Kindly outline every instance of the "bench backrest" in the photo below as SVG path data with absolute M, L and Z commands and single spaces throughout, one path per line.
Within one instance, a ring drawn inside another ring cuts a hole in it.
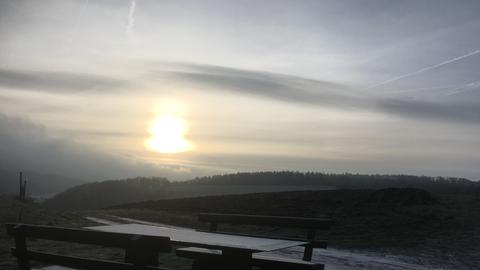
M 7 233 L 15 238 L 15 246 L 12 250 L 12 253 L 17 259 L 20 270 L 30 270 L 30 260 L 38 261 L 68 267 L 87 269 L 129 269 L 161 269 L 153 266 L 158 266 L 158 252 L 171 252 L 170 239 L 167 237 L 145 236 L 139 235 L 96 231 L 84 229 L 69 228 L 46 226 L 23 224 L 8 223 L 6 226 Z M 28 250 L 26 242 L 27 238 L 41 239 L 58 241 L 102 246 L 107 247 L 121 248 L 126 250 L 125 262 L 118 262 L 75 257 Z
M 210 223 L 209 231 L 217 233 L 219 224 L 248 225 L 268 226 L 277 227 L 297 228 L 306 229 L 307 232 L 305 238 L 294 238 L 278 237 L 279 239 L 296 240 L 300 240 L 308 243 L 305 248 L 303 260 L 310 261 L 312 256 L 313 248 L 326 248 L 327 242 L 323 240 L 321 241 L 315 240 L 316 232 L 318 230 L 329 230 L 331 225 L 331 220 L 326 218 L 311 218 L 297 217 L 275 216 L 246 215 L 232 214 L 205 213 L 201 213 L 199 216 L 199 222 L 206 222 Z M 258 237 L 260 236 L 256 235 L 254 236 Z M 268 238 L 272 238 L 270 235 Z

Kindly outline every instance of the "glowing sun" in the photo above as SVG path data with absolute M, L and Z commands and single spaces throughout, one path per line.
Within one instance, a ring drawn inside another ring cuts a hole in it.
M 174 153 L 185 152 L 191 150 L 193 146 L 191 142 L 186 139 L 185 136 L 188 130 L 188 124 L 179 116 L 174 114 L 168 115 L 171 113 L 165 113 L 157 117 L 151 122 L 148 131 L 151 136 L 145 141 L 145 145 L 149 150 L 162 153 Z

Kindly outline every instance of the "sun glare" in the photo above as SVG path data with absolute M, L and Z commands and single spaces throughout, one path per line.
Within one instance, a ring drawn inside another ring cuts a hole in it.
M 185 121 L 178 113 L 179 109 L 172 110 L 172 106 L 170 103 L 166 110 L 162 110 L 157 114 L 159 114 L 150 124 L 148 131 L 152 136 L 146 140 L 145 145 L 149 150 L 162 153 L 179 153 L 188 151 L 192 149 L 192 143 L 185 138 L 188 129 Z

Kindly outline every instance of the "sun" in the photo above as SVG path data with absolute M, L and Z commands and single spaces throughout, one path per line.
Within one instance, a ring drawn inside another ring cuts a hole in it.
M 184 119 L 176 113 L 172 113 L 171 110 L 164 111 L 161 114 L 152 120 L 149 126 L 148 131 L 151 136 L 145 141 L 146 148 L 152 151 L 163 153 L 177 153 L 189 151 L 193 148 L 193 144 L 185 138 L 185 136 L 188 130 L 188 125 Z

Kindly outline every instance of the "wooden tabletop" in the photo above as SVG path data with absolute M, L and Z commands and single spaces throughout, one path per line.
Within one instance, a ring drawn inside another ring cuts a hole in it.
M 253 237 L 214 233 L 197 231 L 192 229 L 181 229 L 138 224 L 122 224 L 118 225 L 114 225 L 87 227 L 89 229 L 102 231 L 123 233 L 156 236 L 169 236 L 173 244 L 188 246 L 202 247 L 221 250 L 228 249 L 238 249 L 247 250 L 253 252 L 259 252 L 276 250 L 306 244 L 306 242 Z

